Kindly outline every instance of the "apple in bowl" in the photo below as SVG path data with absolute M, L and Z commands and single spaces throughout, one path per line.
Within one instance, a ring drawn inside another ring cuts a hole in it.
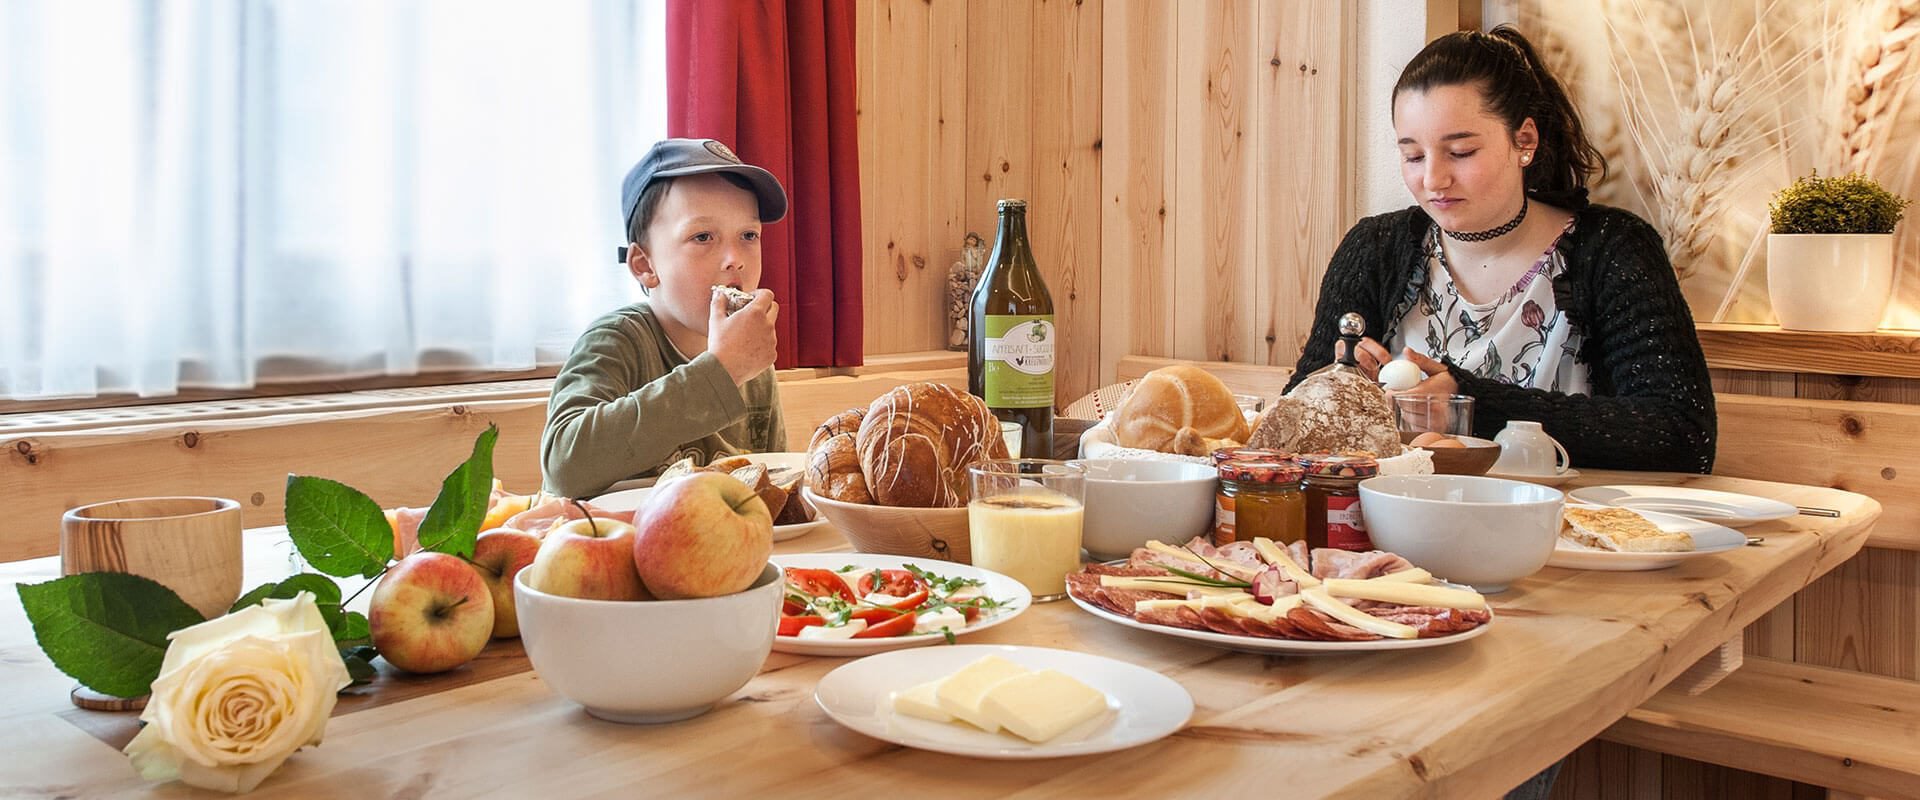
M 582 599 L 621 601 L 647 600 L 652 597 L 636 571 L 632 555 L 635 530 L 633 524 L 603 517 L 590 517 L 569 521 L 548 532 L 526 572 L 529 585 L 544 593 Z
M 766 506 L 754 489 L 726 474 L 696 473 L 659 487 L 635 514 L 636 533 L 631 545 L 631 562 L 641 580 L 657 599 L 668 600 L 712 597 L 740 593 L 756 582 L 772 552 L 772 520 Z
M 382 577 L 370 600 L 368 617 L 372 642 L 384 659 L 401 670 L 417 673 L 435 673 L 454 669 L 476 658 L 491 637 L 494 626 L 494 608 L 491 592 L 476 567 L 458 556 L 422 550 L 399 561 Z

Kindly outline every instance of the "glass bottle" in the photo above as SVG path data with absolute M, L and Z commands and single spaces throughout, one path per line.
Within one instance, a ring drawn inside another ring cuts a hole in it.
M 994 250 L 972 298 L 968 364 L 969 392 L 983 399 L 998 419 L 1021 424 L 1021 452 L 1028 457 L 1043 457 L 1052 452 L 1057 332 L 1053 320 L 1053 302 L 1032 254 L 1027 234 L 1025 200 L 1003 199 L 998 202 L 999 224 Z

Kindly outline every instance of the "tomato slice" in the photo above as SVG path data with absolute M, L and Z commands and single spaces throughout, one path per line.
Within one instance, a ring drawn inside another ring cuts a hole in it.
M 784 616 L 780 619 L 777 634 L 783 636 L 796 636 L 804 627 L 824 625 L 825 621 L 823 617 L 816 615 L 805 615 L 803 616 Z
M 908 570 L 884 569 L 867 573 L 862 575 L 857 588 L 859 596 L 863 597 L 877 591 L 891 596 L 902 597 L 929 590 L 929 584 L 918 576 Z
M 911 632 L 915 626 L 916 615 L 909 613 L 903 613 L 890 620 L 877 623 L 870 622 L 867 628 L 855 634 L 852 638 L 880 638 L 896 636 Z
M 810 596 L 817 597 L 835 597 L 854 603 L 857 599 L 844 580 L 836 573 L 826 569 L 786 568 L 785 573 L 786 582 L 792 587 Z
M 800 601 L 790 596 L 783 598 L 782 614 L 786 616 L 794 616 L 803 614 L 808 607 Z
M 905 611 L 909 611 L 917 609 L 922 605 L 926 603 L 930 596 L 930 592 L 924 588 L 905 597 L 897 603 L 887 604 L 884 607 Z

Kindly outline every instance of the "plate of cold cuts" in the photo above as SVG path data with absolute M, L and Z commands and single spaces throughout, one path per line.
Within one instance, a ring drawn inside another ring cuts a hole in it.
M 1487 633 L 1494 619 L 1486 599 L 1470 588 L 1440 580 L 1397 555 L 1381 551 L 1355 552 L 1330 548 L 1308 549 L 1303 542 L 1283 545 L 1261 539 L 1216 547 L 1198 537 L 1184 544 L 1148 543 L 1123 560 L 1088 565 L 1068 578 L 1069 597 L 1086 612 L 1116 624 L 1227 649 L 1264 654 L 1310 655 L 1426 648 L 1460 643 Z

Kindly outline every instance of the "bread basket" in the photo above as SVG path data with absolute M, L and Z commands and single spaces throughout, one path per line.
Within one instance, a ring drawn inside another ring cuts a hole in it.
M 971 563 L 967 508 L 939 508 L 898 507 L 844 502 L 816 495 L 809 486 L 803 490 L 803 495 L 829 523 L 842 532 L 858 552 L 936 559 L 967 564 Z

